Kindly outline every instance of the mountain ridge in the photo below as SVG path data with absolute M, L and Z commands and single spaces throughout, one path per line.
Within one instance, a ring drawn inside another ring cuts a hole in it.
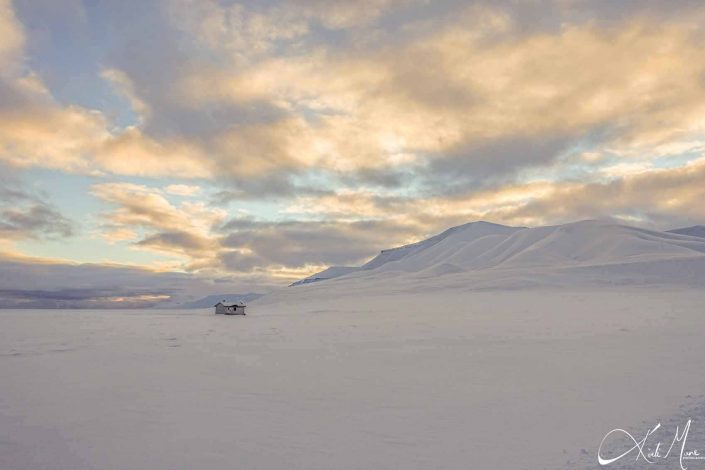
M 676 234 L 692 236 L 701 238 L 705 238 L 705 225 L 696 225 L 694 226 L 686 227 L 670 230 L 667 232 L 672 233 L 676 233 Z
M 359 267 L 333 267 L 293 284 L 298 285 L 335 279 L 354 278 L 401 273 L 426 273 L 430 275 L 441 275 L 500 268 L 514 269 L 584 267 L 612 265 L 644 261 L 649 262 L 700 256 L 705 257 L 705 238 L 695 236 L 688 233 L 679 233 L 682 229 L 664 232 L 639 228 L 603 220 L 585 220 L 566 224 L 530 228 L 524 227 L 513 227 L 481 221 L 469 223 L 450 228 L 425 240 L 382 251 L 375 257 Z

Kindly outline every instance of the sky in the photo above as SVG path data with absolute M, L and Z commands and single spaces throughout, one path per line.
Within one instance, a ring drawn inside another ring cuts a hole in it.
M 357 265 L 384 249 L 419 240 L 454 225 L 479 220 L 518 226 L 534 226 L 605 217 L 646 228 L 667 229 L 705 223 L 705 6 L 701 1 L 622 1 L 290 0 L 286 1 L 148 0 L 0 0 L 0 306 L 147 306 L 210 294 L 266 291 L 334 265 Z

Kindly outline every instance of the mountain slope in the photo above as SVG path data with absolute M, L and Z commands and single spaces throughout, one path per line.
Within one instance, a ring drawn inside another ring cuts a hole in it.
M 401 276 L 412 273 L 437 276 L 467 272 L 479 273 L 487 271 L 490 278 L 494 270 L 539 270 L 611 266 L 635 263 L 657 263 L 656 268 L 650 265 L 649 270 L 657 279 L 659 263 L 665 269 L 664 276 L 671 276 L 673 272 L 673 260 L 692 258 L 705 259 L 705 239 L 679 233 L 652 231 L 604 221 L 587 220 L 563 225 L 529 228 L 510 227 L 482 222 L 477 222 L 451 228 L 440 234 L 423 241 L 382 252 L 369 262 L 359 268 L 347 268 L 327 278 L 358 279 Z M 671 263 L 666 267 L 665 260 Z
M 380 269 L 412 272 L 420 271 L 444 264 L 452 264 L 462 270 L 476 270 L 501 267 L 506 268 L 586 266 L 641 261 L 648 261 L 701 255 L 705 254 L 705 240 L 671 233 L 652 231 L 602 221 L 583 221 L 564 225 L 500 231 L 477 238 L 449 237 L 429 250 L 406 257 L 394 263 L 389 263 Z
M 667 232 L 672 233 L 683 235 L 705 238 L 705 226 L 699 225 L 698 226 L 694 226 L 676 229 Z
M 449 229 L 436 237 L 406 247 L 402 247 L 395 250 L 406 249 L 403 256 L 392 259 L 386 259 L 384 263 L 377 263 L 373 269 L 384 271 L 398 271 L 413 272 L 430 269 L 436 269 L 442 272 L 453 272 L 470 268 L 473 260 L 477 259 L 477 256 L 516 233 L 526 230 L 525 228 L 511 227 L 483 222 L 476 222 Z M 368 266 L 385 253 L 385 252 L 363 267 Z
M 452 239 L 451 247 L 464 243 L 468 243 L 492 236 L 504 236 L 524 228 L 509 227 L 482 221 L 478 221 L 450 228 L 439 234 L 424 240 L 395 248 L 383 250 L 376 257 L 359 267 L 350 267 L 334 266 L 292 284 L 294 286 L 332 279 L 354 273 L 377 270 L 391 265 L 393 270 L 399 260 L 417 259 L 417 263 L 426 263 L 425 259 L 432 259 L 439 256 L 433 248 L 439 245 L 444 247 L 449 245 L 442 243 L 448 239 Z M 420 259 L 413 257 L 430 253 Z
M 360 267 L 338 266 L 332 266 L 320 272 L 290 284 L 290 287 L 295 286 L 326 280 L 342 276 L 360 270 Z

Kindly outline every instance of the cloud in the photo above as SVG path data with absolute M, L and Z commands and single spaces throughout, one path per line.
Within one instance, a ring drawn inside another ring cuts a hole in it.
M 0 239 L 8 240 L 65 238 L 71 236 L 75 233 L 75 224 L 63 215 L 52 205 L 43 198 L 41 194 L 37 194 L 27 189 L 22 181 L 12 174 L 11 170 L 0 164 Z
M 0 237 L 7 238 L 30 238 L 40 236 L 52 238 L 53 237 L 67 237 L 73 235 L 73 227 L 71 223 L 58 212 L 54 209 L 44 204 L 39 203 L 35 203 L 21 209 L 13 208 L 3 208 L 0 212 Z
M 285 2 L 223 4 L 217 1 L 169 0 L 166 7 L 170 21 L 180 31 L 193 38 L 206 48 L 221 48 L 227 51 L 229 58 L 239 64 L 248 62 L 271 53 L 279 46 L 306 40 L 320 27 L 334 31 L 341 31 L 371 26 L 395 6 L 422 2 L 391 0 L 360 0 L 356 2 L 317 0 L 296 0 Z
M 225 224 L 220 230 L 228 235 L 222 241 L 223 247 L 232 248 L 256 255 L 256 260 L 259 265 L 266 268 L 279 267 L 294 268 L 306 265 L 319 266 L 347 264 L 359 262 L 372 256 L 383 247 L 387 247 L 390 239 L 406 239 L 413 233 L 413 229 L 407 225 L 375 220 L 347 221 L 303 221 L 269 222 L 235 219 Z M 227 267 L 238 269 L 238 262 L 252 263 L 252 257 L 246 258 L 237 257 Z
M 118 92 L 127 98 L 133 110 L 138 116 L 141 122 L 147 117 L 148 117 L 151 111 L 148 105 L 140 98 L 135 89 L 135 86 L 131 79 L 121 70 L 113 68 L 107 68 L 102 70 L 101 75 L 104 79 L 111 83 Z
M 167 193 L 184 197 L 193 196 L 199 193 L 202 189 L 198 186 L 192 185 L 177 184 L 167 185 L 164 189 Z
M 25 40 L 24 34 L 13 10 L 11 0 L 0 0 L 0 65 L 4 68 L 8 67 L 15 68 L 22 59 L 22 51 L 24 46 Z
M 131 183 L 103 183 L 92 186 L 92 194 L 113 207 L 102 214 L 104 236 L 111 242 L 129 241 L 134 247 L 156 251 L 182 259 L 182 268 L 192 272 L 215 273 L 220 271 L 240 275 L 271 275 L 283 269 L 296 269 L 308 265 L 311 272 L 324 265 L 357 262 L 373 254 L 392 239 L 408 239 L 412 231 L 408 225 L 374 220 L 348 220 L 310 221 L 300 220 L 264 221 L 244 217 L 227 220 L 224 210 L 186 201 L 176 205 L 167 200 L 161 190 Z
M 588 180 L 555 181 L 543 179 L 522 183 L 505 182 L 490 186 L 443 193 L 430 197 L 393 197 L 370 193 L 353 192 L 321 197 L 303 197 L 286 209 L 293 214 L 302 214 L 324 220 L 385 220 L 389 223 L 407 227 L 411 235 L 419 239 L 453 225 L 476 220 L 486 220 L 516 226 L 536 226 L 591 218 L 614 217 L 627 223 L 664 229 L 676 226 L 700 224 L 705 218 L 705 211 L 699 201 L 705 194 L 702 183 L 705 177 L 705 157 L 701 156 L 682 166 L 669 167 L 641 166 L 624 171 L 599 172 Z M 389 240 L 402 240 L 388 232 Z
M 64 288 L 60 290 L 5 289 L 0 289 L 0 308 L 146 308 L 150 308 L 170 299 L 170 295 L 162 292 L 158 292 L 147 289 L 89 289 Z
M 269 177 L 254 179 L 228 179 L 222 184 L 229 189 L 224 189 L 215 193 L 212 199 L 216 205 L 226 205 L 234 201 L 244 201 L 287 198 L 294 197 L 298 195 L 313 194 L 317 195 L 331 193 L 331 190 L 315 187 L 311 185 L 299 185 L 292 182 L 291 178 L 281 174 L 277 174 Z
M 199 236 L 195 234 L 184 231 L 171 231 L 169 232 L 162 232 L 150 235 L 138 242 L 136 245 L 157 248 L 155 249 L 170 251 L 175 250 L 179 252 L 188 250 L 190 253 L 197 252 L 207 252 L 215 247 L 208 238 Z
M 89 173 L 94 169 L 86 157 L 104 139 L 108 137 L 105 121 L 100 114 L 76 106 L 61 107 L 53 101 L 41 82 L 33 74 L 8 80 L 0 75 L 0 160 L 17 167 L 39 166 L 47 168 Z
M 446 4 L 432 8 L 423 2 L 369 1 L 352 7 L 350 3 L 306 1 L 224 5 L 180 0 L 157 5 L 138 5 L 130 13 L 106 4 L 104 13 L 119 27 L 131 32 L 143 47 L 133 48 L 133 39 L 119 38 L 99 75 L 129 101 L 140 119 L 134 125 L 115 130 L 103 112 L 57 103 L 36 76 L 19 73 L 5 78 L 6 96 L 21 96 L 22 103 L 0 109 L 0 156 L 14 165 L 58 168 L 67 171 L 157 177 L 209 178 L 267 189 L 266 180 L 289 181 L 313 172 L 399 188 L 415 177 L 442 190 L 455 173 L 462 184 L 477 184 L 487 176 L 508 180 L 527 168 L 548 164 L 564 149 L 577 146 L 606 147 L 627 155 L 703 133 L 705 60 L 697 42 L 702 9 L 686 6 L 676 12 L 651 4 L 638 11 L 626 7 L 554 5 L 562 23 L 545 21 L 516 4 Z M 379 25 L 392 20 L 395 12 L 404 14 L 409 24 L 389 25 L 395 33 L 374 46 L 356 42 L 358 35 L 379 33 Z M 22 55 L 22 31 L 10 7 L 6 7 L 12 47 L 11 57 Z M 347 34 L 339 43 L 320 32 L 320 28 Z
M 244 216 L 227 220 L 225 211 L 199 203 L 183 202 L 177 205 L 169 201 L 159 189 L 128 183 L 103 183 L 92 186 L 93 194 L 113 207 L 102 214 L 103 236 L 112 242 L 127 241 L 137 248 L 146 249 L 177 257 L 182 261 L 181 268 L 191 272 L 199 272 L 210 275 L 221 272 L 242 276 L 283 276 L 282 271 L 301 269 L 306 273 L 314 271 L 328 264 L 340 264 L 359 262 L 373 255 L 380 249 L 397 241 L 411 241 L 419 228 L 408 220 L 394 219 L 387 222 L 370 215 L 362 218 L 346 217 L 340 214 L 322 221 L 288 219 L 279 221 L 263 221 Z M 337 197 L 330 195 L 332 205 Z
M 205 134 L 213 145 L 213 159 L 219 174 L 254 179 L 273 172 L 300 173 L 314 169 L 335 174 L 393 174 L 395 169 L 412 167 L 432 186 L 436 176 L 444 186 L 449 174 L 457 174 L 460 181 L 476 183 L 487 175 L 507 179 L 527 168 L 544 165 L 556 159 L 563 150 L 579 146 L 610 149 L 627 155 L 703 133 L 705 59 L 697 46 L 698 20 L 704 12 L 691 9 L 689 17 L 646 8 L 654 15 L 639 15 L 628 9 L 585 12 L 568 6 L 562 13 L 574 21 L 559 25 L 526 25 L 512 8 L 477 5 L 455 8 L 455 14 L 416 34 L 407 33 L 371 49 L 322 44 L 297 47 L 289 43 L 243 63 L 200 64 L 185 71 L 173 83 L 174 96 L 189 115 L 229 104 L 234 111 L 257 121 L 242 124 L 233 116 L 236 125 Z M 228 54 L 221 41 L 204 44 L 211 52 Z M 587 20 L 600 18 L 610 16 L 618 25 Z M 218 22 L 221 35 L 229 34 L 227 22 Z M 404 185 L 400 179 L 386 181 Z
M 148 308 L 156 306 L 173 305 L 196 299 L 209 294 L 237 293 L 269 290 L 273 286 L 265 280 L 255 278 L 248 283 L 225 277 L 205 279 L 189 274 L 174 272 L 156 272 L 146 269 L 128 266 L 103 264 L 77 264 L 53 262 L 36 258 L 18 257 L 0 253 L 0 308 Z
M 92 194 L 114 208 L 102 214 L 106 236 L 111 240 L 115 240 L 116 231 L 120 234 L 135 235 L 137 228 L 143 232 L 143 236 L 133 243 L 137 246 L 147 248 L 193 261 L 213 258 L 217 252 L 217 242 L 210 233 L 212 227 L 222 222 L 226 216 L 224 210 L 207 207 L 204 203 L 187 201 L 174 205 L 168 201 L 160 190 L 142 185 L 127 183 L 103 183 L 92 186 Z
M 536 166 L 549 164 L 579 142 L 573 136 L 559 135 L 544 137 L 513 137 L 505 139 L 497 139 L 476 143 L 472 143 L 456 148 L 452 152 L 441 158 L 436 159 L 429 165 L 435 176 L 449 183 L 445 188 L 438 188 L 437 192 L 449 192 L 467 186 L 481 187 L 490 185 L 498 178 L 512 176 L 525 166 Z
M 117 132 L 110 131 L 111 125 L 101 112 L 73 105 L 63 106 L 56 102 L 49 92 L 35 75 L 30 75 L 3 80 L 0 76 L 0 161 L 19 168 L 40 167 L 60 170 L 66 172 L 99 175 L 107 172 L 119 175 L 150 176 L 170 175 L 174 177 L 197 178 L 211 175 L 208 159 L 203 156 L 203 149 L 186 140 L 179 138 L 156 140 L 145 135 L 139 128 L 131 126 Z
M 523 205 L 507 211 L 504 215 L 507 219 L 528 221 L 535 224 L 546 220 L 555 221 L 567 221 L 583 218 L 595 218 L 601 216 L 612 216 L 643 225 L 653 225 L 663 229 L 679 225 L 695 225 L 705 220 L 705 210 L 699 202 L 705 197 L 705 189 L 702 184 L 705 179 L 705 156 L 681 167 L 644 169 L 604 182 L 582 183 L 576 182 L 553 185 L 543 196 L 532 199 Z
M 76 173 L 93 174 L 110 173 L 149 176 L 170 174 L 190 178 L 210 175 L 208 160 L 202 154 L 204 149 L 179 137 L 168 139 L 155 139 L 144 134 L 140 128 L 132 126 L 116 130 L 103 112 L 77 105 L 60 103 L 52 94 L 43 81 L 27 64 L 25 58 L 25 33 L 9 2 L 3 1 L 0 5 L 0 24 L 2 33 L 0 51 L 0 161 L 15 167 L 41 167 Z M 145 120 L 150 114 L 149 108 L 136 91 L 136 84 L 121 70 L 107 67 L 100 75 L 128 98 L 136 112 Z

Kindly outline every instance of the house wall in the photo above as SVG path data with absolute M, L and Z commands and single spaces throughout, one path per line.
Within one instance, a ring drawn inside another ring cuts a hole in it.
M 215 309 L 215 313 L 218 314 L 235 314 L 244 315 L 245 313 L 245 308 L 243 307 L 226 307 L 221 305 L 217 305 Z
M 245 308 L 243 307 L 234 307 L 231 312 L 228 313 L 244 315 L 245 313 Z

